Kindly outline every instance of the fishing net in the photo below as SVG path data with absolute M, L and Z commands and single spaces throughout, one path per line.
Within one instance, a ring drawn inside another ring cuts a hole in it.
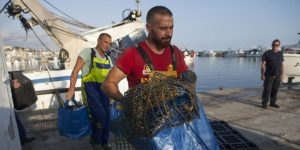
M 190 83 L 183 79 L 177 79 L 170 77 L 164 75 L 159 73 L 155 73 L 151 80 L 136 86 L 128 90 L 125 94 L 125 111 L 123 127 L 128 128 L 124 131 L 126 131 L 127 137 L 133 138 L 142 137 L 151 137 L 155 136 L 158 132 L 166 128 L 177 126 L 187 122 L 191 121 L 197 117 L 199 117 L 199 112 L 196 100 L 197 100 L 196 95 L 194 89 L 190 85 Z

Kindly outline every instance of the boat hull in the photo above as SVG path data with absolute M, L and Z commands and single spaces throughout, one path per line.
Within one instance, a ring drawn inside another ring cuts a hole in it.
M 28 108 L 24 109 L 37 110 L 43 109 L 58 108 L 59 106 L 59 98 L 63 99 L 63 101 L 65 101 L 65 97 L 70 84 L 70 76 L 72 71 L 71 69 L 68 69 L 64 70 L 56 70 L 42 71 L 30 72 L 22 73 L 31 80 L 33 84 L 38 100 L 32 105 Z M 78 77 L 75 87 L 75 99 L 81 101 L 82 101 L 81 90 L 81 74 L 79 74 Z M 119 84 L 119 88 L 122 94 L 124 94 L 128 89 L 128 83 L 126 79 L 123 79 Z
M 283 83 L 300 83 L 300 54 L 284 54 L 284 70 L 283 79 Z

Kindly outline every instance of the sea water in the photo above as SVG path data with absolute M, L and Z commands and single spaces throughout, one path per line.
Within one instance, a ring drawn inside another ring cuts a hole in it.
M 196 91 L 199 92 L 218 89 L 239 88 L 257 88 L 262 87 L 263 82 L 260 78 L 260 73 L 261 57 L 196 57 L 193 62 L 189 67 L 195 72 L 197 76 Z

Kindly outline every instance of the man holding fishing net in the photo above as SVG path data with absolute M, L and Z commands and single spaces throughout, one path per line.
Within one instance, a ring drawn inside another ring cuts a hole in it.
M 106 95 L 122 103 L 125 107 L 123 111 L 125 115 L 120 117 L 117 129 L 124 128 L 120 133 L 124 133 L 128 141 L 138 149 L 166 149 L 166 147 L 174 149 L 199 149 L 199 147 L 204 147 L 208 149 L 219 149 L 206 120 L 205 114 L 200 112 L 202 109 L 195 93 L 195 83 L 197 78 L 194 72 L 188 69 L 181 52 L 176 46 L 171 45 L 174 23 L 172 12 L 167 8 L 163 6 L 155 6 L 148 11 L 146 19 L 146 28 L 148 32 L 147 40 L 141 42 L 135 47 L 129 47 L 118 58 L 115 65 L 110 71 L 101 88 Z M 118 88 L 118 84 L 123 78 L 127 78 L 129 86 L 129 90 L 123 96 Z M 207 130 L 201 132 L 198 126 L 202 126 L 201 130 Z
M 159 71 L 167 75 L 178 77 L 184 72 L 188 71 L 188 68 L 184 61 L 184 58 L 180 50 L 175 46 L 171 46 L 171 41 L 173 33 L 173 15 L 171 11 L 167 8 L 162 6 L 157 6 L 148 11 L 147 18 L 147 23 L 146 28 L 148 32 L 148 36 L 146 40 L 140 43 L 139 43 L 138 47 L 131 47 L 125 50 L 122 55 L 118 59 L 116 64 L 109 73 L 107 78 L 104 82 L 102 86 L 102 90 L 112 98 L 121 101 L 123 97 L 118 88 L 118 84 L 123 78 L 127 77 L 129 84 L 129 88 L 139 84 L 149 79 L 151 71 Z

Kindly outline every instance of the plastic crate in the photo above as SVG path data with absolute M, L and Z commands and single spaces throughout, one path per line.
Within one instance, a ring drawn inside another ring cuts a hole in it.
M 114 122 L 110 125 L 112 126 L 111 130 L 114 136 L 112 138 L 116 150 L 140 150 L 138 149 L 145 150 L 154 150 L 153 145 L 146 140 L 141 138 L 137 139 L 135 139 L 135 136 L 132 136 L 128 134 L 125 134 L 125 133 L 124 129 L 120 127 L 120 123 L 116 122 Z
M 243 136 L 238 131 L 234 129 L 230 126 L 224 121 L 211 121 L 210 123 L 214 133 L 217 139 L 219 146 L 221 150 L 257 150 L 259 149 L 257 145 L 247 139 Z

